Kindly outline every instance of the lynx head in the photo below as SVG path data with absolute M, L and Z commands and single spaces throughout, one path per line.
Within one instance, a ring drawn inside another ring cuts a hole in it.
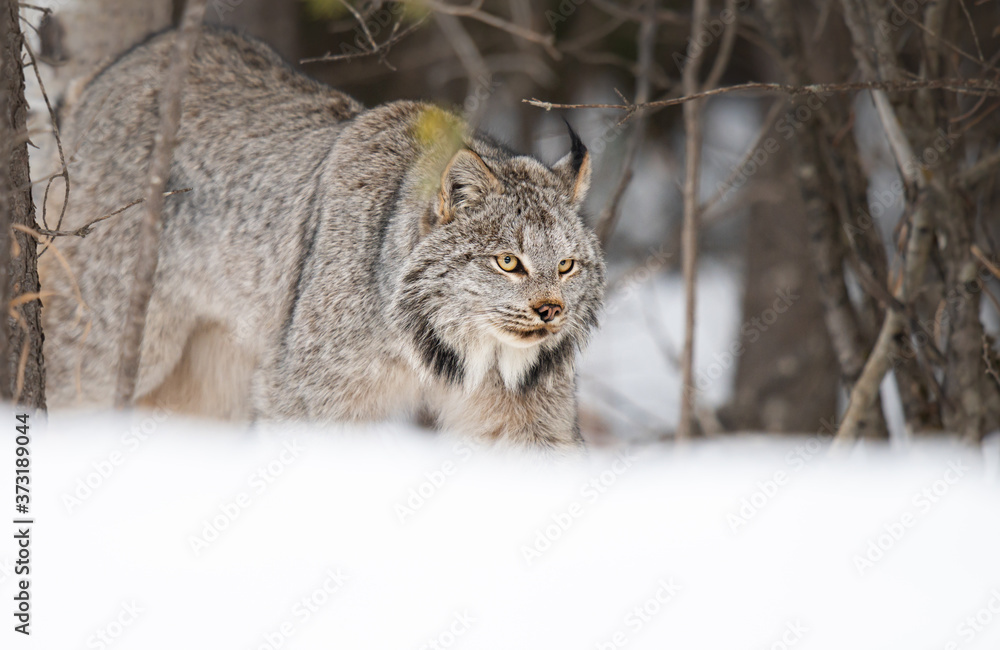
M 571 128 L 572 151 L 550 168 L 532 157 L 517 155 L 483 136 L 466 141 L 448 160 L 421 222 L 421 239 L 407 261 L 396 301 L 426 367 L 444 379 L 469 386 L 478 384 L 495 367 L 507 388 L 523 389 L 563 363 L 571 366 L 575 348 L 581 347 L 596 324 L 605 286 L 605 267 L 597 237 L 583 224 L 579 212 L 589 186 L 591 165 L 587 150 Z

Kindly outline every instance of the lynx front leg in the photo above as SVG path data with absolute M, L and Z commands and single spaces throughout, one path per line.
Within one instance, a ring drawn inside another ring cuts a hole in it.
M 583 441 L 578 428 L 573 374 L 559 373 L 536 385 L 524 385 L 511 389 L 499 381 L 485 381 L 484 385 L 470 392 L 457 388 L 448 396 L 442 409 L 442 423 L 445 429 L 464 435 L 471 435 L 480 440 L 518 447 L 529 447 L 566 452 L 583 448 Z

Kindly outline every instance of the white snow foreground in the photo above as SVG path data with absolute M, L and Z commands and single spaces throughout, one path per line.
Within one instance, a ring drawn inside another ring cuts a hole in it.
M 992 649 L 1000 645 L 1000 489 L 995 446 L 983 454 L 948 444 L 920 444 L 902 452 L 859 450 L 849 458 L 832 459 L 816 438 L 785 441 L 755 439 L 590 454 L 589 458 L 556 465 L 532 458 L 508 457 L 397 426 L 253 433 L 138 412 L 130 416 L 55 416 L 31 428 L 31 636 L 13 633 L 16 621 L 7 613 L 3 648 L 403 649 L 612 650 L 619 648 Z M 15 530 L 8 517 L 0 551 L 0 586 L 8 613 L 17 605 Z M 7 411 L 10 434 L 4 437 L 2 472 L 13 513 L 14 417 Z

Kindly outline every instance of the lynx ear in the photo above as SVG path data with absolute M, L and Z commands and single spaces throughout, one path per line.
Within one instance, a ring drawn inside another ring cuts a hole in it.
M 564 180 L 570 190 L 571 204 L 576 205 L 581 204 L 586 195 L 590 185 L 591 169 L 589 153 L 580 138 L 567 121 L 566 122 L 571 141 L 571 151 L 553 166 L 553 171 Z
M 467 147 L 462 147 L 455 153 L 442 174 L 440 188 L 435 204 L 435 213 L 438 224 L 447 224 L 465 204 L 479 200 L 491 191 L 502 192 L 502 186 L 497 178 L 479 155 Z

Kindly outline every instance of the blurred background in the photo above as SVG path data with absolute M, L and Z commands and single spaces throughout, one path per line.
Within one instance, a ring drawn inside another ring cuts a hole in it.
M 209 0 L 207 18 L 272 43 L 294 66 L 372 105 L 398 99 L 424 99 L 464 112 L 478 127 L 551 164 L 568 150 L 567 119 L 591 150 L 596 174 L 585 217 L 598 231 L 609 259 L 610 282 L 604 323 L 580 363 L 581 425 L 591 443 L 667 440 L 681 427 L 686 435 L 716 436 L 739 431 L 834 434 L 857 384 L 868 390 L 857 436 L 903 442 L 915 435 L 950 433 L 976 442 L 1000 423 L 1000 381 L 994 337 L 998 329 L 997 247 L 998 79 L 1000 4 L 981 0 L 942 2 L 882 0 L 482 0 L 462 3 L 317 0 Z M 57 105 L 72 95 L 89 72 L 151 33 L 178 22 L 184 0 L 39 0 L 20 9 L 50 100 Z M 696 283 L 690 425 L 681 425 L 686 291 L 682 260 L 696 251 Z M 35 179 L 54 173 L 48 114 L 33 72 L 27 70 Z M 798 94 L 750 89 L 720 93 L 692 106 L 686 129 L 684 107 L 664 100 L 750 82 L 841 85 L 833 90 Z M 685 181 L 697 176 L 689 215 L 698 246 L 682 246 Z M 863 372 L 874 348 L 889 372 Z M 875 92 L 846 85 L 873 81 L 902 89 Z M 544 109 L 530 101 L 606 106 Z

